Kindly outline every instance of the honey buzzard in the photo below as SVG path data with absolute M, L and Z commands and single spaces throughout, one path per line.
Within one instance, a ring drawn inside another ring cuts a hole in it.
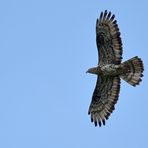
M 133 86 L 134 86 L 138 85 L 141 80 L 142 74 L 144 69 L 142 60 L 137 56 L 134 57 L 122 63 L 121 64 L 122 56 L 122 43 L 119 30 L 117 23 L 115 19 L 115 15 L 112 15 L 111 12 L 107 12 L 107 10 L 103 11 L 105 12 L 101 12 L 100 17 L 101 18 L 97 19 L 96 26 L 96 41 L 98 50 L 99 62 L 98 60 L 98 65 L 99 66 L 88 69 L 88 73 L 96 74 L 97 76 L 97 81 L 95 89 L 93 94 L 91 103 L 89 109 L 88 114 L 90 114 L 91 120 L 95 125 L 96 127 L 97 125 L 101 126 L 102 124 L 105 125 L 105 122 L 109 117 L 115 108 L 115 104 L 116 104 L 119 96 L 120 86 L 120 78 L 121 78 Z

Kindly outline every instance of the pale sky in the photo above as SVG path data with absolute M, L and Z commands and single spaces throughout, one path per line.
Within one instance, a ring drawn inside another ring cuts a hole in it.
M 6 0 L 0 2 L 0 100 L 0 147 L 3 148 L 88 148 L 109 148 L 144 148 L 148 147 L 148 116 L 148 100 L 147 93 L 148 73 L 147 69 L 148 65 L 148 49 L 147 45 L 148 41 L 148 28 L 148 0 L 142 0 L 107 1 L 97 0 L 92 1 L 80 0 L 76 0 L 72 1 L 68 0 Z M 133 87 L 122 80 L 120 96 L 115 110 L 106 123 L 106 125 L 100 128 L 95 126 L 90 122 L 90 118 L 87 113 L 96 81 L 96 76 L 85 73 L 88 68 L 96 66 L 98 61 L 95 34 L 95 26 L 97 17 L 106 9 L 115 14 L 120 29 L 123 45 L 123 61 L 131 58 L 137 55 L 143 59 L 145 67 L 144 75 L 142 83 L 138 87 Z

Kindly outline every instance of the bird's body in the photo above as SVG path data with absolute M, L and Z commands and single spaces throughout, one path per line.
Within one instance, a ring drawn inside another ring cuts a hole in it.
M 106 64 L 108 65 L 100 65 L 96 67 L 91 68 L 87 71 L 90 73 L 95 74 L 101 76 L 101 75 L 104 76 L 116 76 L 120 74 L 121 72 L 122 74 L 122 70 L 120 66 L 121 65 L 110 64 Z
M 138 85 L 141 80 L 142 74 L 144 69 L 142 60 L 136 56 L 122 63 L 121 64 L 122 56 L 122 43 L 118 26 L 116 20 L 114 20 L 115 16 L 116 15 L 111 15 L 111 12 L 108 13 L 106 9 L 105 12 L 101 12 L 100 17 L 97 21 L 96 26 L 96 39 L 98 51 L 99 61 L 98 60 L 98 65 L 99 66 L 88 69 L 88 73 L 96 74 L 97 76 L 97 81 L 95 89 L 92 98 L 88 113 L 89 114 L 91 115 L 91 121 L 94 122 L 95 126 L 99 125 L 100 127 L 102 124 L 102 122 L 105 126 L 105 120 L 107 120 L 115 108 L 115 104 L 116 104 L 119 96 L 120 88 L 120 84 L 121 78 L 133 86 L 134 86 Z

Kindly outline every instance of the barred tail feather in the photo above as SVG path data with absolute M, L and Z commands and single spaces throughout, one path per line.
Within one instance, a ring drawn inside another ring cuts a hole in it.
M 132 58 L 131 59 L 126 61 L 121 64 L 121 68 L 123 69 L 124 73 L 125 74 L 121 74 L 120 77 L 127 82 L 133 86 L 135 86 L 139 84 L 142 79 L 140 78 L 144 75 L 142 74 L 144 70 L 144 68 L 143 63 L 141 59 L 137 56 Z

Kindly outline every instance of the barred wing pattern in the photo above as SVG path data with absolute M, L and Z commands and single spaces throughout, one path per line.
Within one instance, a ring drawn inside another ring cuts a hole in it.
M 100 126 L 101 126 L 103 122 L 103 125 L 105 125 L 105 120 L 107 120 L 108 119 L 110 115 L 113 111 L 115 107 L 114 107 L 118 99 L 120 88 L 120 79 L 117 75 L 117 77 L 98 77 L 96 85 L 96 87 L 93 94 L 92 101 L 89 108 L 88 114 L 91 114 L 91 121 L 94 122 L 95 126 L 99 125 Z
M 114 20 L 115 16 L 116 15 L 111 16 L 111 12 L 108 13 L 106 9 L 105 12 L 101 12 L 100 17 L 97 21 L 96 26 L 96 39 L 98 50 L 99 57 L 99 61 L 98 65 L 115 64 L 117 65 L 121 63 L 122 57 L 122 41 L 121 41 L 119 29 L 116 20 Z M 99 125 L 100 127 L 102 124 L 102 122 L 105 126 L 105 120 L 107 120 L 112 112 L 113 112 L 116 103 L 118 99 L 120 88 L 120 80 L 119 76 L 113 77 L 100 75 L 102 76 L 98 76 L 96 87 L 95 89 L 92 97 L 92 101 L 90 105 L 88 115 L 89 113 L 91 117 L 91 121 L 94 122 L 95 126 Z
M 120 36 L 119 27 L 118 29 L 117 21 L 114 19 L 116 15 L 112 15 L 111 12 L 107 12 L 107 10 L 103 11 L 105 12 L 101 12 L 100 17 L 97 21 L 96 26 L 96 39 L 98 51 L 98 55 L 99 59 L 98 61 L 98 65 L 99 66 L 88 69 L 88 72 L 94 74 L 98 75 L 96 86 L 93 94 L 91 103 L 89 109 L 88 114 L 90 114 L 91 119 L 92 123 L 93 121 L 96 127 L 98 124 L 99 126 L 104 125 L 106 121 L 115 108 L 115 104 L 116 104 L 119 96 L 120 86 L 120 78 L 121 78 L 133 86 L 137 86 L 140 82 L 143 75 L 144 68 L 143 61 L 137 56 L 134 57 L 122 63 L 121 64 L 122 56 L 122 42 Z
M 111 15 L 111 12 L 107 12 L 107 10 L 104 11 L 106 12 L 101 12 L 100 17 L 101 18 L 97 19 L 96 26 L 96 40 L 98 49 L 99 59 L 99 64 L 119 64 L 121 63 L 122 55 L 122 42 L 120 36 L 119 27 L 118 29 L 117 21 L 113 18 L 115 18 L 115 15 Z

